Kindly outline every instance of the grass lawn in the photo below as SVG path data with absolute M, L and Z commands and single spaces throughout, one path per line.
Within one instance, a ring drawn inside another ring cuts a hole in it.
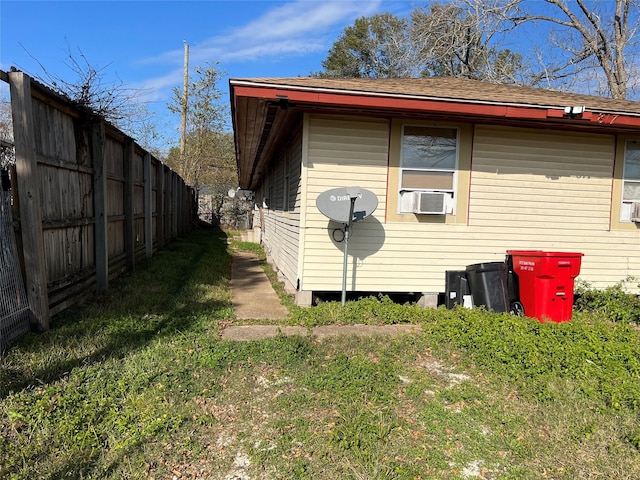
M 235 323 L 229 286 L 232 246 L 249 249 L 249 244 L 227 244 L 224 232 L 198 231 L 175 242 L 133 272 L 113 283 L 107 295 L 54 317 L 49 333 L 28 335 L 0 359 L 0 478 L 21 479 L 103 478 L 204 479 L 596 479 L 640 479 L 640 332 L 628 322 L 614 322 L 598 312 L 575 312 L 572 322 L 558 325 L 477 310 L 427 310 L 373 298 L 347 304 L 331 303 L 301 310 L 285 297 L 291 313 L 287 323 L 311 326 L 330 323 L 416 323 L 424 333 L 390 339 L 339 337 L 316 341 L 307 337 L 283 337 L 243 343 L 219 340 L 222 327 Z

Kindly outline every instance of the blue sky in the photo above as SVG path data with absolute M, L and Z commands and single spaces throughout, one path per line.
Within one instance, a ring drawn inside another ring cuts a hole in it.
M 46 77 L 39 63 L 51 74 L 72 83 L 77 81 L 76 75 L 66 64 L 70 51 L 76 59 L 82 53 L 93 68 L 103 68 L 104 81 L 120 82 L 128 88 L 141 92 L 140 100 L 145 102 L 155 116 L 153 120 L 165 139 L 162 149 L 178 144 L 180 119 L 168 111 L 167 104 L 171 99 L 173 88 L 182 89 L 184 41 L 190 45 L 190 68 L 207 63 L 216 64 L 226 75 L 218 87 L 225 93 L 228 104 L 228 78 L 305 76 L 322 69 L 321 63 L 340 34 L 359 17 L 388 12 L 404 18 L 417 7 L 425 7 L 431 0 L 190 0 L 186 1 L 120 0 L 101 1 L 87 0 L 62 1 L 58 0 L 0 0 L 0 68 L 5 71 L 14 66 L 37 78 Z M 536 44 L 545 45 L 535 40 L 545 35 L 540 25 L 533 25 L 508 39 L 518 45 L 503 43 L 504 47 L 521 50 Z M 8 86 L 0 81 L 0 98 L 8 98 Z M 532 0 L 528 6 L 544 8 L 545 3 Z
M 0 69 L 7 71 L 12 65 L 34 77 L 44 77 L 40 63 L 52 74 L 72 82 L 76 76 L 65 64 L 69 51 L 76 55 L 81 51 L 93 67 L 105 67 L 105 79 L 117 78 L 130 88 L 144 89 L 151 109 L 164 117 L 169 115 L 166 105 L 170 99 L 172 87 L 182 87 L 184 40 L 190 45 L 190 67 L 219 61 L 219 68 L 232 78 L 298 76 L 321 70 L 321 62 L 341 32 L 357 18 L 381 12 L 389 12 L 402 16 L 425 2 L 390 0 L 348 0 L 330 1 L 308 0 L 286 1 L 256 0 L 217 1 L 213 0 L 187 1 L 21 1 L 0 0 Z M 226 77 L 220 88 L 227 91 Z

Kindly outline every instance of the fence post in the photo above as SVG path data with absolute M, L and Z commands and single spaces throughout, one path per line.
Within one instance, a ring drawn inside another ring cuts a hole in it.
M 165 165 L 164 174 L 164 219 L 164 242 L 169 243 L 171 236 L 171 215 L 171 184 L 172 186 L 171 177 L 171 170 Z
M 124 149 L 124 213 L 125 217 L 124 224 L 124 243 L 126 267 L 128 271 L 133 271 L 135 262 L 135 239 L 134 216 L 134 151 L 135 145 L 133 139 L 128 138 L 125 142 Z
M 144 222 L 145 238 L 145 249 L 146 257 L 148 258 L 152 257 L 153 251 L 153 207 L 152 202 L 153 188 L 152 173 L 151 154 L 147 151 L 144 157 L 144 204 L 145 218 Z
M 199 220 L 199 191 L 191 190 L 191 208 L 190 212 L 191 218 L 191 223 L 190 230 L 196 225 Z
M 178 216 L 179 218 L 178 209 L 179 206 L 178 201 L 178 176 L 176 172 L 172 172 L 172 208 L 173 213 L 172 220 L 172 238 L 176 238 L 178 235 Z
M 178 222 L 178 233 L 181 237 L 184 233 L 183 226 L 184 217 L 183 200 L 183 191 L 184 183 L 181 178 L 178 178 L 178 209 L 179 213 Z
M 95 220 L 94 227 L 95 264 L 96 270 L 96 289 L 97 293 L 103 293 L 107 291 L 109 279 L 108 236 L 107 170 L 106 155 L 106 144 L 105 123 L 101 121 L 93 124 L 91 132 L 92 140 L 92 151 L 94 175 L 93 177 L 94 199 L 94 216 Z
M 186 232 L 187 220 L 187 216 L 188 210 L 186 207 L 188 198 L 186 194 L 186 189 L 187 189 L 186 185 L 183 180 L 181 187 L 181 227 L 183 236 Z
M 20 197 L 20 220 L 25 266 L 25 275 L 27 294 L 31 310 L 37 322 L 36 328 L 43 331 L 49 329 L 49 305 L 42 222 L 42 214 L 36 153 L 30 77 L 22 72 L 9 72 L 9 79 L 11 96 L 17 180 Z
M 156 176 L 157 178 L 156 182 L 157 186 L 156 191 L 156 228 L 157 248 L 160 249 L 164 246 L 164 197 L 165 193 L 164 166 L 160 161 L 157 166 Z

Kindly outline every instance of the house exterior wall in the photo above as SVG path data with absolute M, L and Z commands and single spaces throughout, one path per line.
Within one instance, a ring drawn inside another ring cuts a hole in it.
M 306 153 L 303 157 L 303 175 L 305 182 L 303 193 L 306 206 L 304 218 L 304 247 L 300 253 L 303 257 L 300 281 L 301 290 L 342 290 L 343 243 L 333 240 L 334 230 L 344 226 L 328 219 L 316 207 L 316 198 L 323 192 L 333 188 L 347 186 L 360 186 L 373 192 L 378 198 L 377 210 L 373 215 L 355 225 L 349 244 L 350 262 L 354 260 L 353 254 L 362 257 L 363 261 L 358 260 L 357 272 L 356 279 L 349 279 L 347 290 L 363 290 L 368 286 L 380 284 L 375 268 L 375 264 L 368 261 L 384 238 L 384 216 L 386 201 L 389 125 L 389 120 L 372 118 L 308 115 L 305 124 L 307 136 Z M 352 263 L 347 270 L 352 271 Z
M 289 290 L 295 290 L 297 279 L 298 258 L 300 234 L 300 213 L 302 138 L 302 127 L 300 124 L 291 134 L 286 144 L 281 147 L 273 161 L 271 167 L 262 184 L 261 190 L 257 193 L 256 200 L 257 206 L 264 206 L 258 212 L 254 221 L 261 229 L 262 241 L 269 259 L 273 264 L 281 279 Z
M 322 191 L 342 186 L 358 186 L 374 191 L 380 203 L 373 215 L 354 225 L 348 248 L 349 253 L 347 287 L 348 291 L 419 292 L 444 292 L 445 270 L 463 270 L 469 264 L 503 260 L 507 249 L 533 249 L 584 253 L 580 278 L 602 288 L 632 275 L 640 275 L 640 230 L 628 224 L 621 228 L 612 219 L 612 199 L 615 195 L 614 163 L 618 141 L 615 136 L 526 128 L 515 128 L 462 124 L 461 152 L 470 151 L 470 162 L 460 162 L 457 218 L 397 214 L 398 157 L 396 120 L 359 117 L 309 115 L 305 118 L 302 201 L 305 206 L 300 225 L 303 230 L 298 267 L 299 289 L 306 291 L 340 291 L 342 283 L 343 242 L 339 242 L 341 225 L 331 222 L 318 211 L 314 201 Z
M 476 127 L 471 181 L 469 226 L 477 237 L 485 229 L 500 231 L 497 235 L 484 234 L 482 243 L 513 249 L 539 249 L 549 251 L 574 251 L 584 253 L 580 278 L 601 287 L 615 283 L 631 275 L 640 276 L 640 230 L 630 223 L 620 225 L 616 217 L 619 211 L 612 199 L 616 185 L 614 178 L 614 162 L 616 158 L 616 137 L 612 135 L 595 135 L 544 130 L 484 127 Z

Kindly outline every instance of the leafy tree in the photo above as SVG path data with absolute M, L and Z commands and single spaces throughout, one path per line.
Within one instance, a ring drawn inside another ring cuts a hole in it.
M 224 151 L 224 147 L 229 148 L 229 143 L 221 141 L 228 109 L 227 105 L 222 100 L 222 94 L 217 85 L 222 77 L 222 72 L 214 65 L 207 64 L 195 68 L 196 79 L 189 85 L 189 97 L 187 113 L 187 123 L 186 146 L 184 153 L 172 149 L 167 162 L 174 170 L 182 176 L 186 183 L 197 188 L 204 184 L 210 184 L 214 179 L 206 175 L 212 165 L 225 165 L 225 160 L 233 151 L 233 142 L 230 146 L 230 152 Z M 183 93 L 181 89 L 174 88 L 172 102 L 168 106 L 170 111 L 177 114 L 182 112 Z
M 640 87 L 640 52 L 637 34 L 640 17 L 639 0 L 542 0 L 453 0 L 449 2 L 430 3 L 412 10 L 409 21 L 386 14 L 356 20 L 355 24 L 346 28 L 333 46 L 323 64 L 324 70 L 319 76 L 358 77 L 452 76 L 493 82 L 544 86 L 561 90 L 582 91 L 623 99 Z M 522 47 L 522 38 L 532 34 L 537 38 L 542 36 L 549 31 L 549 39 L 539 40 L 531 53 Z M 503 48 L 514 39 L 513 35 L 519 35 L 514 48 Z
M 335 43 L 322 64 L 325 70 L 318 75 L 329 77 L 362 77 L 367 78 L 384 77 L 450 76 L 481 79 L 496 82 L 523 83 L 515 77 L 523 71 L 522 56 L 509 50 L 496 48 L 496 37 L 514 27 L 514 23 L 507 20 L 504 14 L 516 6 L 518 0 L 499 1 L 459 0 L 453 3 L 433 3 L 426 8 L 416 8 L 412 13 L 410 22 L 387 13 L 357 19 L 354 25 L 347 27 Z
M 236 188 L 238 183 L 236 169 L 234 139 L 233 134 L 226 130 L 226 119 L 228 115 L 228 108 L 221 92 L 217 86 L 223 75 L 216 64 L 207 64 L 194 68 L 195 77 L 188 87 L 189 97 L 187 112 L 187 130 L 184 153 L 177 146 L 170 150 L 167 159 L 167 164 L 183 177 L 186 183 L 193 186 L 198 192 L 199 196 L 205 196 L 214 221 L 219 221 L 222 216 L 225 203 L 229 201 L 228 190 Z M 173 100 L 169 107 L 170 111 L 177 114 L 182 112 L 183 90 L 175 87 Z
M 325 77 L 376 78 L 411 77 L 417 74 L 411 46 L 408 37 L 407 22 L 389 13 L 357 18 L 354 25 L 346 27 L 343 33 L 334 44 L 322 64 L 325 70 L 317 75 Z
M 192 184 L 196 189 L 200 198 L 205 199 L 207 214 L 207 220 L 211 219 L 214 223 L 219 222 L 222 217 L 226 204 L 231 200 L 228 196 L 229 190 L 236 188 L 238 184 L 235 161 L 234 141 L 233 134 L 228 132 L 207 132 L 191 132 L 187 134 L 186 143 L 186 155 L 190 156 L 197 147 L 198 162 L 189 160 L 186 165 L 196 169 L 197 183 Z M 166 163 L 182 176 L 180 170 L 185 164 L 181 159 L 180 149 L 176 146 L 170 149 Z
M 165 136 L 159 129 L 160 125 L 156 114 L 151 111 L 146 103 L 141 103 L 133 100 L 130 115 L 117 123 L 118 128 L 119 128 L 135 139 L 138 144 L 148 151 L 158 159 L 164 160 L 166 153 L 167 140 Z

